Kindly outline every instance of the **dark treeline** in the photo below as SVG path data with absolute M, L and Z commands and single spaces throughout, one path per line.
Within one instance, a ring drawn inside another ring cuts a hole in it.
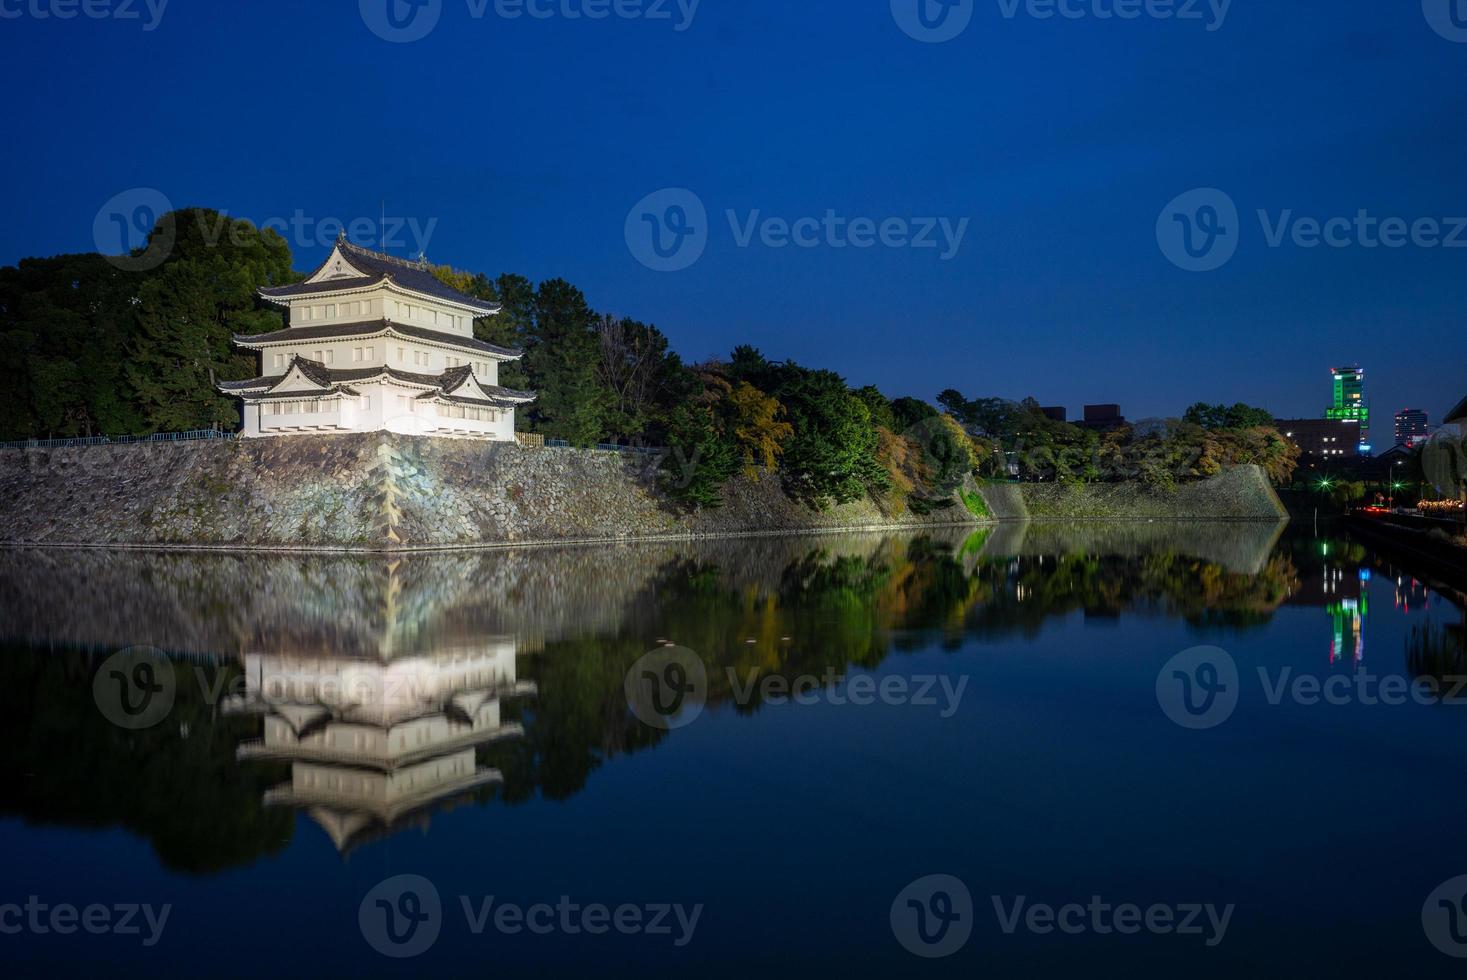
M 950 389 L 935 406 L 913 398 L 890 399 L 874 387 L 853 389 L 836 373 L 768 359 L 752 347 L 738 347 L 725 359 L 685 364 L 657 326 L 595 312 L 579 289 L 560 278 L 539 283 L 511 273 L 493 277 L 440 267 L 438 277 L 466 294 L 500 303 L 503 312 L 475 324 L 479 339 L 525 350 L 523 361 L 502 366 L 501 384 L 537 391 L 539 400 L 518 414 L 519 429 L 578 445 L 611 443 L 667 447 L 663 472 L 669 492 L 690 506 L 717 506 L 723 485 L 735 474 L 776 475 L 790 495 L 818 508 L 876 493 L 898 510 L 950 506 L 966 475 L 1078 482 L 1138 478 L 1156 484 L 1209 475 L 1237 462 L 1258 462 L 1282 481 L 1295 465 L 1290 444 L 1260 421 L 1268 413 L 1196 406 L 1187 419 L 1148 429 L 1099 434 L 1045 418 L 1034 401 L 970 400 Z M 0 270 L 0 358 L 13 388 L 0 407 L 0 440 L 149 433 L 238 426 L 238 406 L 215 391 L 215 382 L 256 376 L 256 358 L 233 348 L 230 336 L 282 329 L 281 313 L 257 300 L 257 287 L 299 281 L 288 245 L 278 233 L 209 210 L 191 209 L 163 216 L 144 250 L 122 259 L 85 254 L 28 260 Z

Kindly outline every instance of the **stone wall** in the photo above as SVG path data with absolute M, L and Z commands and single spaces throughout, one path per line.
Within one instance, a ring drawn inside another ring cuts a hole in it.
M 788 499 L 775 476 L 756 481 L 738 477 L 726 488 L 726 507 L 688 513 L 658 491 L 650 458 L 584 450 L 550 449 L 382 434 L 236 441 L 14 450 L 0 450 L 0 544 L 24 544 L 386 551 L 513 544 L 882 528 L 921 528 L 977 521 L 961 501 L 924 517 L 871 498 L 817 512 Z M 1094 519 L 1123 520 L 1233 519 L 1278 520 L 1284 512 L 1259 469 L 1248 467 L 1165 494 L 1109 484 L 1073 489 L 1041 485 L 974 485 L 996 520 Z
M 1026 515 L 1036 521 L 1065 520 L 1253 520 L 1278 522 L 1289 515 L 1260 467 L 1242 465 L 1208 480 L 1178 484 L 1173 491 L 1131 484 L 1093 484 L 1074 486 L 1051 484 L 1025 484 L 1018 487 Z M 994 510 L 999 517 L 1011 517 L 1009 510 Z
M 890 527 L 916 528 L 973 521 L 961 502 L 928 516 L 890 512 L 870 498 L 818 513 L 787 498 L 777 478 L 732 480 L 722 509 L 689 513 L 657 490 L 651 458 L 588 450 L 550 449 L 384 434 L 0 451 L 0 543 L 382 550 L 479 546 L 483 545 Z

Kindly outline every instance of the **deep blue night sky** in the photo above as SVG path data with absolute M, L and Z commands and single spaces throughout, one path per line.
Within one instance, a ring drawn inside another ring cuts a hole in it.
M 674 0 L 670 19 L 566 19 L 557 0 L 551 19 L 472 17 L 468 0 L 444 0 L 437 28 L 416 43 L 389 43 L 370 31 L 356 0 L 171 0 L 153 31 L 142 0 L 139 20 L 35 17 L 57 0 L 0 0 L 0 79 L 8 94 L 0 261 L 96 248 L 93 221 L 107 200 L 134 187 L 157 188 L 174 206 L 204 205 L 249 218 L 376 219 L 383 197 L 390 216 L 437 222 L 426 245 L 430 259 L 480 271 L 566 278 L 583 288 L 595 308 L 656 322 L 686 357 L 699 360 L 743 342 L 901 394 L 931 397 L 944 388 L 1069 405 L 1116 400 L 1131 417 L 1176 414 L 1194 400 L 1248 400 L 1285 415 L 1319 415 L 1327 400 L 1331 364 L 1364 364 L 1381 445 L 1393 411 L 1410 403 L 1439 416 L 1466 392 L 1467 227 L 1455 248 L 1270 247 L 1257 213 L 1415 219 L 1467 216 L 1467 47 L 1435 32 L 1419 0 L 1234 0 L 1221 26 L 1203 1 L 1199 20 L 1095 18 L 1116 0 L 1070 0 L 1086 17 L 1038 19 L 1008 0 L 973 0 L 967 30 L 946 43 L 918 43 L 899 28 L 889 0 L 703 0 L 685 31 Z M 725 211 L 791 220 L 809 216 L 970 220 L 957 257 L 943 262 L 939 249 L 739 246 Z M 637 261 L 623 234 L 630 210 L 643 197 L 668 186 L 692 189 L 709 211 L 707 253 L 686 271 L 656 273 Z M 1224 189 L 1241 211 L 1237 256 L 1216 272 L 1183 272 L 1158 247 L 1157 218 L 1177 195 L 1206 186 Z M 326 251 L 312 230 L 291 237 L 297 268 L 309 269 Z M 400 255 L 420 244 L 404 232 Z

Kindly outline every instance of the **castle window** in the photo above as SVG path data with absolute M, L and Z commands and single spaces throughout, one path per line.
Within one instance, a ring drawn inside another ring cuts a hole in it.
M 275 353 L 273 356 L 273 364 L 276 369 L 282 369 L 284 365 L 284 355 L 280 353 Z
M 325 314 L 326 318 L 335 318 L 337 315 L 337 308 L 335 304 L 330 304 L 325 307 Z
M 399 363 L 405 362 L 405 348 L 401 347 L 397 347 L 397 359 Z

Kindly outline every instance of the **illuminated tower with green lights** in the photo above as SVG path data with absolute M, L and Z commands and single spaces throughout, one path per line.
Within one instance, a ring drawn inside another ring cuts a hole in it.
M 1325 410 L 1326 420 L 1356 423 L 1359 425 L 1359 451 L 1363 454 L 1368 454 L 1371 448 L 1368 436 L 1370 417 L 1370 410 L 1364 395 L 1364 370 L 1357 366 L 1331 369 L 1333 381 L 1333 405 Z

